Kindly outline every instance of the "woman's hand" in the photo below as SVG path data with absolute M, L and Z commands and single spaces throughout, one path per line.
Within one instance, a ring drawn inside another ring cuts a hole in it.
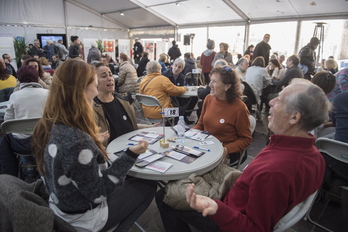
M 218 208 L 218 206 L 216 202 L 210 198 L 205 196 L 200 195 L 196 195 L 194 192 L 195 185 L 193 184 L 189 184 L 186 189 L 186 199 L 192 209 L 194 209 L 199 212 L 202 212 L 202 215 L 205 216 L 209 215 L 213 215 L 217 212 Z
M 138 144 L 134 146 L 129 148 L 132 152 L 139 155 L 140 154 L 144 153 L 146 150 L 148 146 L 148 142 L 144 140 L 140 140 Z
M 107 131 L 104 132 L 100 133 L 102 132 L 97 133 L 98 140 L 102 143 L 108 140 L 110 136 L 109 132 Z

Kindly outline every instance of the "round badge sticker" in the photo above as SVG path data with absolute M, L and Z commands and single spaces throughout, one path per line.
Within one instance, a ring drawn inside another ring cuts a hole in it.
M 125 115 L 123 115 L 123 119 L 126 120 L 127 120 L 127 116 Z
M 226 121 L 224 119 L 220 119 L 220 123 L 222 124 Z

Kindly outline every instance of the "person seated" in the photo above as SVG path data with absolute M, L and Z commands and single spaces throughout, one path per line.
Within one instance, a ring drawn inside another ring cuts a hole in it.
M 332 58 L 328 58 L 330 59 L 325 60 L 324 66 L 324 70 L 330 71 L 333 75 L 334 74 L 338 71 L 338 65 L 336 61 Z
M 48 61 L 45 57 L 40 57 L 39 60 L 41 63 L 42 67 L 44 70 L 45 71 L 53 69 L 51 67 L 51 66 Z
M 3 89 L 13 87 L 16 85 L 16 78 L 13 76 L 7 73 L 6 72 L 6 68 L 4 60 L 1 57 L 0 59 L 0 89 Z
M 211 81 L 209 85 L 211 90 L 210 95 L 206 96 L 204 101 L 201 115 L 194 129 L 197 129 L 210 132 L 223 143 L 224 149 L 223 159 L 228 158 L 231 164 L 235 162 L 239 158 L 241 153 L 250 145 L 252 138 L 250 129 L 249 112 L 246 106 L 241 99 L 240 81 L 233 70 L 228 66 L 213 68 L 210 74 Z M 230 109 L 227 112 L 226 109 Z
M 110 57 L 106 54 L 104 55 L 102 55 L 101 58 L 101 62 L 105 64 L 107 66 L 108 66 L 114 76 L 116 74 L 116 70 L 115 69 L 114 64 L 110 63 L 110 58 L 112 57 L 108 58 Z
M 6 73 L 13 76 L 17 78 L 16 72 L 14 68 L 11 64 L 12 60 L 10 55 L 6 53 L 5 52 L 2 56 L 3 60 L 5 64 Z
M 304 76 L 302 70 L 298 67 L 300 60 L 300 58 L 296 55 L 290 55 L 286 61 L 286 65 L 287 69 L 284 74 L 284 77 L 279 80 L 275 80 L 275 79 L 272 80 L 272 84 L 276 87 L 276 92 L 280 92 L 282 88 L 287 86 L 291 81 L 294 78 L 304 78 Z
M 182 72 L 184 76 L 188 73 L 191 72 L 192 74 L 192 69 L 196 69 L 197 67 L 194 59 L 192 58 L 191 57 L 191 53 L 185 53 L 184 56 L 184 61 L 185 63 L 184 68 Z
M 256 96 L 261 96 L 262 92 L 262 90 L 271 84 L 271 79 L 264 67 L 265 67 L 265 61 L 263 57 L 262 56 L 258 56 L 253 60 L 252 65 L 252 66 L 247 69 L 246 74 L 244 79 L 252 88 L 255 93 Z
M 167 232 L 176 231 L 190 231 L 187 224 L 188 223 L 203 232 L 224 231 L 236 231 L 240 232 L 259 231 L 272 231 L 277 222 L 295 206 L 305 200 L 321 186 L 325 171 L 325 162 L 321 154 L 314 145 L 315 137 L 307 132 L 325 121 L 330 108 L 330 104 L 322 90 L 317 86 L 304 79 L 295 79 L 292 83 L 282 90 L 278 97 L 269 102 L 271 106 L 268 127 L 275 133 L 271 137 L 270 142 L 254 159 L 246 168 L 222 199 L 212 199 L 194 193 L 194 187 L 191 183 L 186 190 L 186 198 L 191 208 L 199 212 L 189 211 L 176 211 L 164 204 L 160 205 L 160 212 Z
M 247 70 L 249 66 L 249 62 L 247 58 L 245 57 L 243 57 L 239 59 L 236 65 L 237 67 L 235 69 L 236 75 L 242 80 L 244 80 L 246 73 Z
M 165 76 L 161 75 L 161 68 L 160 64 L 156 61 L 151 61 L 146 65 L 147 74 L 142 80 L 140 84 L 140 92 L 141 94 L 153 96 L 157 98 L 161 104 L 162 108 L 172 108 L 173 106 L 171 102 L 171 98 L 169 97 L 175 96 L 179 96 L 183 94 L 187 91 L 187 88 L 183 86 L 177 86 L 170 81 L 170 79 Z M 149 119 L 153 123 L 162 123 L 162 111 L 161 107 L 151 107 L 143 105 L 142 107 L 144 112 L 144 116 Z
M 279 80 L 279 79 L 283 78 L 285 72 L 285 68 L 284 70 L 281 65 L 277 59 L 270 59 L 268 66 L 267 65 L 266 69 L 270 77 L 273 79 Z
M 168 77 L 173 84 L 179 86 L 183 86 L 187 84 L 185 81 L 185 76 L 183 72 L 185 65 L 185 61 L 180 58 L 176 58 L 178 59 L 175 59 L 171 68 L 170 68 L 166 71 L 162 73 L 162 75 Z M 198 97 L 182 98 L 178 97 L 176 98 L 172 98 L 173 101 L 176 106 L 181 107 L 184 111 L 188 111 L 185 114 L 185 121 L 187 124 L 191 124 L 195 122 L 193 121 L 188 120 L 188 118 L 191 114 L 198 101 Z M 187 53 L 185 54 L 189 54 L 191 53 Z
M 346 92 L 348 91 L 348 68 L 345 68 L 335 73 L 336 79 L 336 85 L 333 91 L 331 91 L 328 95 L 330 101 L 333 102 L 335 98 L 339 93 Z
M 9 99 L 8 107 L 5 112 L 4 121 L 19 119 L 23 119 L 41 117 L 43 112 L 46 100 L 48 94 L 48 90 L 43 88 L 38 82 L 39 80 L 39 73 L 35 68 L 25 65 L 18 69 L 17 74 L 18 80 L 20 84 L 19 91 L 12 93 Z M 31 134 L 22 134 L 14 133 L 12 134 L 8 134 L 9 142 L 6 141 L 5 137 L 1 138 L 0 142 L 1 158 L 0 156 L 1 174 L 7 174 L 15 176 L 18 176 L 18 161 L 14 153 L 31 154 Z M 23 178 L 28 177 L 36 178 L 38 174 L 34 167 L 23 170 L 24 174 Z M 35 164 L 34 158 L 29 156 L 21 156 L 21 163 L 27 165 L 31 165 Z
M 103 145 L 107 148 L 108 143 L 120 136 L 131 131 L 143 128 L 157 126 L 156 124 L 154 125 L 137 124 L 136 119 L 135 112 L 133 107 L 130 102 L 126 100 L 121 96 L 115 92 L 115 81 L 113 76 L 109 68 L 102 63 L 99 63 L 94 65 L 96 68 L 96 72 L 98 79 L 98 95 L 94 99 L 93 108 L 97 126 L 100 127 L 101 132 L 100 136 L 106 138 L 103 141 Z
M 167 69 L 166 65 L 165 65 L 167 57 L 168 56 L 164 53 L 160 54 L 160 56 L 158 62 L 161 66 L 161 73 L 163 74 Z
M 37 70 L 39 74 L 39 78 L 38 83 L 45 89 L 49 89 L 49 87 L 52 81 L 52 77 L 50 73 L 44 71 L 44 69 L 43 69 L 40 61 L 34 58 L 30 58 L 32 59 L 28 59 L 25 61 L 25 65 L 27 65 L 33 67 Z M 20 88 L 20 83 L 17 79 L 16 87 L 15 85 L 14 92 L 19 90 Z
M 131 178 L 125 180 L 126 174 L 134 164 L 139 154 L 145 152 L 148 146 L 147 141 L 141 141 L 136 145 L 129 148 L 116 160 L 108 166 L 106 150 L 98 138 L 98 128 L 94 120 L 92 105 L 97 93 L 98 82 L 94 67 L 81 60 L 69 59 L 59 66 L 55 73 L 49 96 L 46 103 L 43 116 L 36 126 L 33 133 L 33 151 L 36 155 L 39 171 L 47 188 L 49 196 L 49 206 L 55 214 L 73 226 L 78 231 L 107 231 L 117 225 L 116 231 L 127 231 L 137 219 L 147 208 L 151 202 L 157 189 L 156 182 Z
M 150 61 L 148 57 L 149 55 L 149 53 L 148 52 L 144 52 L 142 57 L 138 65 L 137 72 L 138 77 L 144 76 L 144 71 L 146 70 L 146 66 L 149 61 Z
M 128 62 L 128 57 L 126 54 L 122 53 L 120 55 L 120 60 L 119 71 L 118 76 L 119 76 L 117 84 L 117 91 L 120 95 L 125 96 L 127 95 L 127 92 L 134 93 L 138 93 L 139 91 L 139 84 L 137 83 L 138 77 L 136 70 L 134 66 Z
M 58 57 L 60 56 L 56 54 L 52 56 L 53 63 L 52 61 L 51 67 L 53 70 L 57 69 L 58 66 L 64 62 Z

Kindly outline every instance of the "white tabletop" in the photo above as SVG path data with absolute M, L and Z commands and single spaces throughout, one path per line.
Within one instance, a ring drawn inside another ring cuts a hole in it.
M 197 91 L 199 86 L 187 86 L 188 90 L 183 94 L 178 97 L 186 98 L 193 97 L 195 96 L 196 98 L 198 94 Z
M 193 148 L 193 146 L 199 146 L 210 149 L 211 151 L 207 151 L 201 156 L 189 164 L 167 157 L 164 157 L 160 160 L 166 162 L 174 164 L 164 173 L 157 172 L 145 168 L 141 168 L 134 166 L 128 171 L 128 175 L 144 179 L 168 181 L 169 180 L 176 180 L 186 178 L 193 173 L 200 175 L 209 171 L 216 167 L 222 161 L 223 147 L 219 140 L 212 136 L 211 136 L 204 141 L 212 141 L 215 143 L 211 145 L 200 145 L 198 141 L 186 139 L 184 145 Z M 107 150 L 109 158 L 113 160 L 116 156 L 113 153 L 128 147 L 127 143 L 135 143 L 127 139 L 143 131 L 149 132 L 152 131 L 163 135 L 163 127 L 155 127 L 153 128 L 146 128 L 130 132 L 115 139 L 108 145 Z M 171 149 L 176 143 L 169 142 L 169 148 L 162 148 L 159 141 L 148 147 L 158 152 L 163 152 Z M 166 139 L 176 136 L 174 131 L 170 127 L 166 127 Z

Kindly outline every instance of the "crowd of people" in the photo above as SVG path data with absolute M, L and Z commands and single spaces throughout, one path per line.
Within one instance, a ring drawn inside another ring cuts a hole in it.
M 69 49 L 60 42 L 47 41 L 45 48 L 40 48 L 40 43 L 37 39 L 22 60 L 17 71 L 11 65 L 11 57 L 5 53 L 0 60 L 0 89 L 14 88 L 9 98 L 4 120 L 21 119 L 36 117 L 40 118 L 32 136 L 25 134 L 11 134 L 8 139 L 0 138 L 0 173 L 17 176 L 19 167 L 15 152 L 34 153 L 36 158 L 23 158 L 22 163 L 36 164 L 39 170 L 22 170 L 24 174 L 34 178 L 40 177 L 44 180 L 49 196 L 48 204 L 54 213 L 80 231 L 107 231 L 117 225 L 116 231 L 127 231 L 143 213 L 155 198 L 166 231 L 191 231 L 189 224 L 201 231 L 272 231 L 276 223 L 297 204 L 303 201 L 321 186 L 325 172 L 325 159 L 314 146 L 315 138 L 320 136 L 320 128 L 333 127 L 330 136 L 334 139 L 348 143 L 348 112 L 346 95 L 348 90 L 348 69 L 338 70 L 337 64 L 332 57 L 324 62 L 325 70 L 319 71 L 315 69 L 315 51 L 320 41 L 314 37 L 298 53 L 287 57 L 275 53 L 271 55 L 270 34 L 265 34 L 262 41 L 255 46 L 251 44 L 235 64 L 227 43 L 219 43 L 219 52 L 215 51 L 215 41 L 207 40 L 207 49 L 197 58 L 191 53 L 182 54 L 175 40 L 167 53 L 160 54 L 158 61 L 149 59 L 149 55 L 137 37 L 133 49 L 133 60 L 122 52 L 117 58 L 100 52 L 96 43 L 92 43 L 85 63 L 80 38 L 72 35 Z M 266 105 L 265 111 L 268 115 L 268 127 L 272 133 L 269 144 L 259 153 L 243 172 L 223 198 L 213 199 L 195 192 L 195 185 L 186 185 L 186 199 L 191 208 L 190 212 L 173 208 L 164 202 L 164 190 L 157 191 L 157 182 L 126 176 L 127 172 L 134 164 L 138 156 L 147 150 L 148 144 L 145 140 L 130 147 L 114 162 L 108 162 L 106 147 L 114 139 L 128 132 L 142 128 L 158 126 L 162 121 L 162 108 L 178 107 L 187 124 L 195 124 L 193 128 L 210 132 L 223 144 L 223 165 L 233 165 L 252 142 L 252 134 L 249 120 L 253 105 L 241 100 L 245 90 L 249 86 L 254 95 Z M 132 92 L 157 97 L 162 107 L 142 106 L 144 115 L 150 123 L 138 125 L 133 105 Z M 186 76 L 191 75 L 194 70 L 199 70 L 201 77 L 197 97 L 180 98 L 188 89 Z M 198 104 L 197 121 L 190 121 L 189 116 Z

